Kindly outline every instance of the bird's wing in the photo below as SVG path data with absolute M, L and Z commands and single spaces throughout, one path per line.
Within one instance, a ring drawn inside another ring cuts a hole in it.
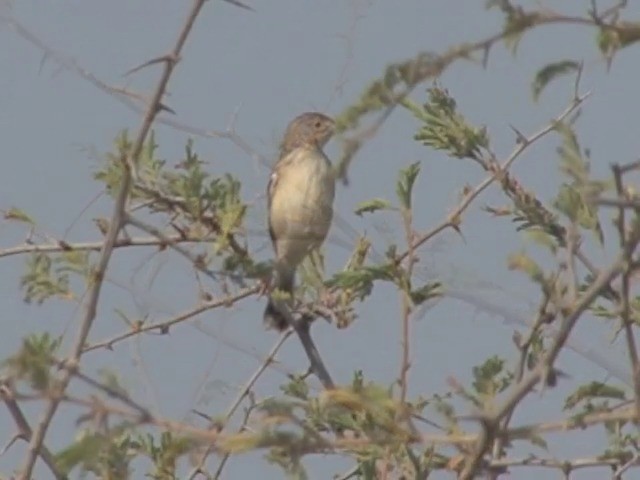
M 270 237 L 275 250 L 277 249 L 275 236 L 271 220 L 271 208 L 272 200 L 278 179 L 278 170 L 276 164 L 276 167 L 271 174 L 269 180 L 267 187 L 267 198 L 268 220 L 268 225 Z

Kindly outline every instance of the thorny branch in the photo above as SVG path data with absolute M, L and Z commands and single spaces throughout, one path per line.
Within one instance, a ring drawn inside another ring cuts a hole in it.
M 581 96 L 577 96 L 565 109 L 565 110 L 552 121 L 530 136 L 522 138 L 518 143 L 514 150 L 498 168 L 493 169 L 493 173 L 475 187 L 465 194 L 463 199 L 459 205 L 451 212 L 443 222 L 421 235 L 412 243 L 411 248 L 416 249 L 440 233 L 449 228 L 458 228 L 461 220 L 461 216 L 477 197 L 495 181 L 500 180 L 506 174 L 513 163 L 525 150 L 540 139 L 554 130 L 557 124 L 566 118 L 580 106 L 589 95 L 588 93 Z M 407 250 L 396 257 L 396 262 L 402 262 L 409 254 L 409 250 Z
M 216 298 L 202 303 L 197 306 L 179 314 L 167 320 L 146 324 L 139 324 L 130 330 L 114 336 L 106 340 L 84 346 L 82 353 L 104 348 L 112 349 L 115 344 L 132 337 L 143 333 L 156 331 L 162 334 L 167 334 L 172 326 L 193 318 L 202 313 L 217 308 L 229 306 L 240 300 L 256 294 L 261 288 L 258 284 L 251 287 L 241 290 L 234 294 L 226 296 L 222 298 Z
M 0 455 L 6 452 L 16 440 L 21 439 L 30 443 L 32 436 L 32 430 L 26 418 L 15 397 L 15 393 L 10 383 L 3 380 L 0 385 L 0 396 L 16 425 L 18 431 L 0 453 Z M 46 445 L 43 444 L 40 449 L 39 455 L 52 473 L 56 480 L 64 480 L 66 477 L 57 467 L 54 456 Z
M 133 173 L 143 148 L 145 141 L 158 112 L 161 101 L 183 47 L 199 13 L 205 4 L 205 0 L 194 0 L 189 14 L 170 55 L 170 61 L 165 62 L 163 71 L 132 148 L 130 158 L 126 159 L 127 167 L 124 171 L 109 227 L 93 277 L 86 300 L 84 317 L 80 323 L 78 334 L 67 361 L 69 365 L 77 365 L 81 356 L 95 317 L 104 277 L 119 233 L 123 225 L 125 210 L 131 187 Z M 59 394 L 50 399 L 29 443 L 29 451 L 18 478 L 22 480 L 30 480 L 47 431 L 60 403 L 61 396 L 65 391 L 72 377 L 72 370 L 65 370 L 60 377 L 58 385 Z
M 499 42 L 516 32 L 510 30 L 501 32 L 478 41 L 457 46 L 440 55 L 429 55 L 421 54 L 417 56 L 410 71 L 408 88 L 390 96 L 389 104 L 372 124 L 344 141 L 345 158 L 351 159 L 365 142 L 374 137 L 383 124 L 388 120 L 398 104 L 412 92 L 416 86 L 430 78 L 435 78 L 456 61 L 472 58 L 472 54 L 479 51 L 484 52 L 482 64 L 486 64 L 490 50 Z M 116 90 L 79 65 L 76 61 L 55 50 L 12 17 L 0 16 L 8 25 L 15 29 L 18 34 L 44 52 L 47 58 L 52 58 L 63 67 L 89 82 L 105 93 L 112 95 L 134 111 L 141 112 L 141 108 L 118 95 Z M 525 30 L 549 24 L 573 23 L 618 31 L 629 27 L 606 22 L 613 18 L 613 20 L 628 3 L 622 0 L 602 12 L 598 12 L 594 4 L 589 15 L 585 18 L 565 15 L 546 9 L 544 14 L 534 16 L 535 21 L 521 26 Z M 269 160 L 253 148 L 249 143 L 236 133 L 233 120 L 225 131 L 206 130 L 181 123 L 169 118 L 159 117 L 157 121 L 180 131 L 207 138 L 220 138 L 229 140 L 255 161 L 269 168 L 270 164 Z M 335 212 L 334 224 L 352 237 L 353 232 L 348 223 Z M 588 258 L 579 249 L 575 255 L 595 276 L 598 272 Z M 430 235 L 424 242 L 449 226 L 445 224 L 424 235 Z M 347 164 L 335 166 L 345 179 Z M 601 203 L 607 206 L 607 200 L 602 198 Z M 474 196 L 472 191 L 469 203 Z M 626 202 L 631 206 L 634 201 Z M 621 200 L 609 200 L 617 203 Z M 487 188 L 480 185 L 479 189 Z M 636 200 L 635 204 L 640 205 Z
M 640 364 L 633 329 L 634 320 L 631 318 L 630 297 L 630 279 L 632 272 L 631 260 L 632 251 L 629 251 L 625 259 L 626 264 L 622 277 L 621 297 L 619 303 L 620 313 L 622 324 L 625 334 L 634 388 L 636 413 L 640 421 Z M 616 227 L 618 231 L 620 248 L 624 249 L 629 240 L 627 230 L 626 216 L 624 207 L 619 206 L 616 221 Z M 622 170 L 619 165 L 612 165 L 612 172 L 614 177 L 615 187 L 619 198 L 624 198 L 624 189 L 623 185 Z
M 157 416 L 123 392 L 93 378 L 62 362 L 52 359 L 52 363 L 57 364 L 90 387 L 123 404 L 123 407 L 107 403 L 95 395 L 91 395 L 87 400 L 66 395 L 61 396 L 61 401 L 72 403 L 87 408 L 96 413 L 119 416 L 133 421 L 139 425 L 151 425 L 174 432 L 182 433 L 195 439 L 221 446 L 227 438 L 233 437 L 234 434 L 226 434 L 217 429 L 199 428 L 183 423 L 165 419 Z M 617 407 L 611 407 L 609 410 L 587 414 L 577 419 L 568 419 L 524 425 L 497 432 L 506 442 L 529 438 L 533 435 L 554 432 L 580 431 L 589 426 L 610 422 L 629 421 L 635 419 L 635 408 L 626 402 Z M 453 433 L 449 434 L 424 434 L 412 437 L 410 443 L 435 446 L 440 445 L 470 445 L 477 443 L 482 434 L 468 433 Z M 342 436 L 334 439 L 322 438 L 320 450 L 314 450 L 312 446 L 308 446 L 308 453 L 323 451 L 345 451 L 375 444 L 376 440 L 361 437 L 351 438 Z M 21 401 L 38 400 L 41 396 L 28 395 L 12 392 L 14 398 Z M 269 444 L 262 447 L 267 449 Z M 499 464 L 500 460 L 495 460 Z
M 85 242 L 69 242 L 62 240 L 56 242 L 39 244 L 27 243 L 0 250 L 0 258 L 5 257 L 30 253 L 57 253 L 75 251 L 100 251 L 104 243 L 103 241 Z M 186 235 L 164 234 L 161 239 L 156 236 L 128 238 L 120 238 L 114 242 L 114 249 L 128 247 L 142 247 L 155 246 L 161 249 L 170 246 L 181 243 L 200 243 L 214 240 L 211 238 L 195 235 Z
M 504 27 L 501 32 L 473 42 L 468 42 L 455 46 L 440 54 L 421 52 L 412 59 L 395 65 L 395 70 L 399 71 L 404 84 L 398 88 L 389 88 L 383 80 L 376 81 L 365 94 L 376 98 L 372 103 L 365 100 L 360 104 L 349 108 L 342 116 L 343 130 L 355 132 L 344 139 L 342 159 L 337 167 L 339 177 L 348 184 L 347 172 L 351 162 L 357 153 L 368 140 L 374 137 L 400 103 L 420 85 L 430 79 L 436 79 L 457 61 L 464 60 L 475 60 L 475 54 L 481 54 L 480 62 L 484 67 L 488 64 L 490 52 L 496 44 L 508 38 L 525 33 L 541 26 L 571 24 L 615 32 L 620 35 L 633 28 L 616 22 L 616 17 L 621 10 L 626 7 L 627 1 L 621 0 L 605 11 L 598 13 L 594 5 L 587 16 L 582 17 L 564 14 L 548 9 L 528 11 L 517 9 L 513 27 Z M 362 118 L 378 109 L 383 111 L 367 126 L 356 130 Z M 390 75 L 390 68 L 385 75 Z
M 274 345 L 262 363 L 245 384 L 226 412 L 222 423 L 217 430 L 222 431 L 225 425 L 232 417 L 245 398 L 249 396 L 255 384 L 273 361 L 281 348 L 292 333 L 291 328 L 283 333 Z M 201 472 L 208 457 L 213 450 L 214 445 L 210 444 L 203 453 L 195 466 L 187 477 L 188 480 L 194 480 L 199 472 Z M 214 478 L 218 478 L 230 456 L 227 452 L 221 460 Z M 239 431 L 245 426 L 243 424 Z
M 170 326 L 208 309 L 222 306 L 256 292 L 255 286 L 229 299 L 208 302 L 171 320 L 145 326 L 96 345 L 86 346 L 85 342 L 94 318 L 102 281 L 114 248 L 139 245 L 171 246 L 184 255 L 176 244 L 190 240 L 178 240 L 141 226 L 156 238 L 150 239 L 118 239 L 118 235 L 125 222 L 137 223 L 125 211 L 129 189 L 135 176 L 136 161 L 148 132 L 159 111 L 168 109 L 160 102 L 183 45 L 204 1 L 196 2 L 172 53 L 160 59 L 165 67 L 163 76 L 151 101 L 107 86 L 69 61 L 64 65 L 111 95 L 142 99 L 149 107 L 130 158 L 126 159 L 131 170 L 125 173 L 104 243 L 24 245 L 0 252 L 0 257 L 27 252 L 81 250 L 101 250 L 101 255 L 89 293 L 79 334 L 69 358 L 61 362 L 64 367 L 56 395 L 51 397 L 43 418 L 34 434 L 30 434 L 30 454 L 20 477 L 28 480 L 38 455 L 47 462 L 43 441 L 50 422 L 60 402 L 67 400 L 64 392 L 72 376 L 77 376 L 94 387 L 101 389 L 100 385 L 78 375 L 77 363 L 83 352 L 102 347 L 110 347 L 116 342 L 145 331 L 158 330 L 164 334 Z M 608 269 L 599 273 L 579 250 L 574 253 L 597 278 L 585 292 L 578 296 L 571 312 L 565 314 L 561 328 L 544 358 L 529 375 L 525 375 L 522 362 L 531 338 L 542 320 L 542 313 L 537 317 L 528 339 L 522 344 L 521 361 L 517 382 L 510 396 L 497 412 L 480 417 L 486 428 L 481 436 L 467 436 L 463 439 L 424 436 L 421 441 L 427 443 L 474 443 L 475 454 L 466 465 L 461 478 L 471 478 L 477 471 L 487 450 L 500 444 L 499 440 L 518 438 L 518 434 L 546 431 L 553 431 L 557 427 L 534 426 L 530 428 L 507 429 L 510 417 L 516 405 L 540 383 L 547 380 L 558 354 L 565 344 L 578 319 L 600 293 L 610 288 L 610 282 L 620 275 L 623 279 L 619 301 L 633 373 L 635 394 L 635 408 L 603 419 L 599 416 L 593 423 L 616 419 L 637 420 L 640 409 L 640 379 L 638 369 L 638 358 L 629 311 L 629 278 L 632 272 L 631 257 L 640 238 L 637 227 L 627 234 L 623 208 L 639 208 L 639 202 L 622 198 L 620 171 L 614 168 L 620 199 L 598 199 L 599 204 L 615 206 L 619 209 L 618 225 L 622 254 Z M 522 140 L 507 161 L 494 170 L 486 180 L 465 196 L 464 200 L 442 224 L 415 240 L 409 240 L 407 251 L 397 261 L 413 260 L 413 251 L 443 230 L 457 227 L 460 216 L 477 196 L 493 182 L 505 174 L 513 162 L 528 146 L 553 128 L 553 122 L 549 128 Z M 598 15 L 594 5 L 592 18 L 571 17 L 548 11 L 541 12 L 529 28 L 550 23 L 575 23 L 616 31 L 622 29 L 615 22 L 604 23 L 627 2 L 622 2 Z M 313 369 L 327 389 L 333 387 L 333 383 L 308 334 L 308 323 L 290 321 L 303 344 Z M 506 36 L 505 32 L 480 42 L 457 49 L 438 59 L 436 70 L 442 71 L 455 60 L 467 57 L 473 52 L 484 51 L 485 60 L 492 45 Z M 568 464 L 572 469 L 595 465 L 597 460 L 588 459 L 563 462 L 562 466 L 550 460 L 493 458 L 487 463 L 491 467 L 535 465 L 559 468 Z M 432 72 L 423 72 L 424 78 L 415 80 L 415 84 L 398 94 L 373 126 L 350 139 L 353 155 L 365 139 L 371 138 L 390 115 L 398 101 L 411 92 L 419 82 L 432 76 Z M 139 421 L 192 434 L 210 442 L 220 438 L 219 432 L 197 433 L 194 428 L 142 415 Z M 289 330 L 243 389 L 228 413 L 227 420 L 249 392 L 291 331 Z M 191 133 L 231 139 L 238 146 L 255 158 L 257 154 L 233 132 L 197 132 L 176 122 L 162 121 Z M 47 52 L 47 47 L 13 20 L 4 18 L 22 36 Z M 637 456 L 623 464 L 605 459 L 599 462 L 616 467 L 616 477 L 638 462 Z M 331 445 L 334 450 L 354 448 L 364 442 L 341 438 Z M 406 394 L 406 371 L 408 367 L 408 340 L 403 358 L 402 399 Z M 586 96 L 574 98 L 572 105 L 555 121 L 560 121 L 580 105 Z M 570 241 L 567 246 L 572 260 L 574 246 Z M 28 430 L 16 420 L 22 435 Z M 209 447 L 198 468 L 202 467 L 211 448 Z M 318 450 L 326 451 L 325 443 L 318 443 Z M 408 329 L 403 329 L 405 340 L 409 337 Z M 126 414 L 114 408 L 113 413 Z M 585 417 L 586 424 L 593 419 Z
M 466 465 L 460 477 L 463 480 L 471 480 L 475 474 L 498 429 L 499 424 L 525 396 L 529 394 L 539 382 L 546 383 L 554 364 L 576 323 L 582 315 L 609 284 L 623 272 L 627 265 L 628 256 L 634 251 L 640 239 L 640 224 L 636 224 L 621 252 L 611 266 L 600 274 L 583 294 L 563 320 L 559 331 L 555 337 L 548 351 L 533 370 L 514 386 L 510 395 L 493 414 L 481 414 L 482 423 L 487 434 L 475 448 L 475 453 Z
M 330 390 L 336 387 L 324 363 L 310 334 L 311 319 L 306 318 L 304 315 L 300 318 L 294 318 L 292 312 L 282 300 L 273 299 L 275 306 L 285 318 L 290 326 L 295 332 L 299 339 L 310 363 L 310 371 L 315 374 L 325 389 Z

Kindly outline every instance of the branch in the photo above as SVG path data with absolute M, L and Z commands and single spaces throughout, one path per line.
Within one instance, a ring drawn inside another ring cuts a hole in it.
M 290 329 L 283 333 L 274 345 L 263 362 L 245 384 L 236 398 L 227 411 L 223 421 L 218 430 L 222 431 L 225 425 L 233 415 L 242 402 L 250 393 L 253 387 L 259 378 L 274 360 L 276 355 L 292 333 Z M 187 477 L 188 480 L 194 480 L 196 476 L 202 469 L 207 458 L 214 449 L 214 445 L 210 444 L 200 458 L 198 463 Z M 226 453 L 223 457 L 214 476 L 217 479 L 220 475 L 231 453 Z M 238 431 L 242 431 L 242 425 Z
M 320 381 L 325 389 L 330 390 L 336 387 L 320 355 L 310 334 L 310 328 L 311 320 L 304 315 L 299 319 L 295 319 L 286 304 L 281 300 L 273 298 L 275 308 L 283 315 L 287 322 L 297 335 L 304 349 L 310 364 L 310 369 Z
M 402 308 L 401 319 L 401 332 L 400 336 L 401 348 L 401 355 L 400 370 L 398 379 L 400 387 L 400 398 L 402 417 L 404 413 L 408 389 L 408 373 L 411 366 L 410 357 L 410 319 L 412 311 L 413 303 L 410 297 L 410 284 L 413 274 L 417 258 L 415 254 L 413 222 L 413 217 L 411 207 L 403 207 L 402 215 L 405 239 L 408 247 L 407 254 L 406 278 L 406 282 L 403 282 L 404 286 L 408 287 L 406 292 L 404 288 L 399 288 L 400 299 Z
M 621 460 L 618 458 L 586 458 L 567 460 L 560 460 L 553 458 L 542 458 L 532 456 L 523 458 L 505 458 L 492 461 L 488 463 L 488 467 L 494 469 L 501 469 L 511 467 L 544 467 L 566 471 L 571 471 L 582 468 L 605 467 L 617 468 L 621 466 Z M 635 457 L 629 466 L 638 465 L 638 458 Z
M 12 247 L 0 250 L 0 258 L 16 255 L 31 253 L 57 253 L 75 251 L 100 251 L 104 245 L 104 241 L 87 242 L 69 242 L 60 240 L 54 243 L 38 244 L 26 243 Z M 200 243 L 211 242 L 211 238 L 199 236 L 179 235 L 163 235 L 162 238 L 153 237 L 123 238 L 119 239 L 114 242 L 113 248 L 133 247 L 138 246 L 156 246 L 162 248 L 182 243 Z
M 190 319 L 203 312 L 221 307 L 228 307 L 241 300 L 257 293 L 262 289 L 261 285 L 256 285 L 239 291 L 235 294 L 205 302 L 196 307 L 179 314 L 167 320 L 146 325 L 140 325 L 133 329 L 115 336 L 109 339 L 85 346 L 82 351 L 83 353 L 102 348 L 112 349 L 115 344 L 139 334 L 156 330 L 163 334 L 168 333 L 170 328 L 174 325 Z
M 129 214 L 125 214 L 123 221 L 124 224 L 129 224 L 158 238 L 188 260 L 193 266 L 197 270 L 201 272 L 213 280 L 217 280 L 216 273 L 206 267 L 200 258 L 181 246 L 175 243 L 170 243 L 168 237 L 159 229 L 136 218 Z
M 570 24 L 612 31 L 622 36 L 633 30 L 633 25 L 616 24 L 615 20 L 606 23 L 627 5 L 624 1 L 599 14 L 592 12 L 586 17 L 567 15 L 547 9 L 543 11 L 519 9 L 517 20 L 497 33 L 472 42 L 466 42 L 452 47 L 441 53 L 421 52 L 409 60 L 389 65 L 381 77 L 366 88 L 357 103 L 346 108 L 339 117 L 343 132 L 356 129 L 363 116 L 383 110 L 371 123 L 344 140 L 342 160 L 337 167 L 340 178 L 346 179 L 346 173 L 351 162 L 365 142 L 377 133 L 401 100 L 412 93 L 416 87 L 430 79 L 437 79 L 456 62 L 462 60 L 474 60 L 478 53 L 483 54 L 479 62 L 486 67 L 491 49 L 499 42 L 509 37 L 523 34 L 545 25 Z
M 170 55 L 172 60 L 165 62 L 163 72 L 132 148 L 130 158 L 126 159 L 128 168 L 124 169 L 119 191 L 116 198 L 111 221 L 87 297 L 84 315 L 79 327 L 77 336 L 68 359 L 69 364 L 76 365 L 81 357 L 85 343 L 94 321 L 104 276 L 108 266 L 118 235 L 123 224 L 125 209 L 129 195 L 132 182 L 132 175 L 144 146 L 145 141 L 160 107 L 161 101 L 183 47 L 198 15 L 205 3 L 205 0 L 194 0 L 191 10 Z M 66 370 L 61 376 L 59 383 L 58 394 L 52 397 L 47 406 L 29 444 L 29 450 L 19 476 L 19 480 L 30 480 L 36 460 L 40 452 L 47 431 L 60 403 L 61 396 L 65 391 L 72 377 L 71 370 Z
M 484 424 L 488 426 L 492 434 L 497 427 L 499 422 L 541 381 L 546 381 L 556 359 L 566 342 L 573 328 L 582 314 L 586 311 L 593 302 L 610 283 L 621 274 L 627 263 L 626 258 L 633 250 L 640 239 L 640 225 L 632 234 L 628 243 L 610 268 L 600 274 L 591 285 L 583 294 L 570 313 L 564 319 L 560 329 L 547 353 L 534 370 L 515 386 L 509 397 L 493 414 L 480 416 Z M 474 454 L 468 462 L 460 476 L 460 480 L 471 480 L 475 475 L 485 453 L 494 438 L 488 435 L 477 443 Z
M 640 418 L 640 364 L 633 329 L 634 322 L 631 317 L 630 298 L 630 277 L 633 272 L 631 265 L 631 259 L 632 251 L 627 250 L 626 267 L 622 275 L 622 280 L 621 297 L 618 303 L 620 308 L 620 314 L 623 325 L 633 380 L 636 411 L 638 418 Z M 618 209 L 618 214 L 615 222 L 619 238 L 620 248 L 625 249 L 628 242 L 626 228 L 626 217 L 624 207 L 620 206 Z M 612 169 L 616 190 L 619 198 L 624 198 L 624 192 L 621 167 L 618 165 L 612 165 Z
M 18 429 L 18 433 L 14 435 L 12 439 L 3 449 L 0 455 L 5 453 L 8 449 L 18 438 L 30 443 L 32 436 L 32 430 L 28 422 L 16 400 L 15 393 L 10 385 L 7 381 L 3 380 L 0 385 L 0 397 L 5 404 Z M 39 452 L 39 455 L 50 470 L 56 480 L 65 480 L 67 477 L 57 467 L 54 456 L 46 446 L 42 445 Z
M 566 108 L 559 115 L 546 125 L 529 137 L 521 138 L 517 145 L 512 152 L 502 164 L 492 172 L 492 174 L 483 181 L 468 193 L 467 193 L 462 201 L 444 221 L 435 227 L 418 237 L 412 246 L 415 249 L 448 228 L 457 228 L 460 222 L 460 217 L 462 214 L 479 195 L 495 181 L 501 179 L 518 157 L 531 145 L 555 129 L 557 124 L 565 119 L 574 111 L 589 97 L 590 92 L 580 96 L 576 96 Z M 409 254 L 409 249 L 396 257 L 396 262 L 398 263 L 404 260 Z

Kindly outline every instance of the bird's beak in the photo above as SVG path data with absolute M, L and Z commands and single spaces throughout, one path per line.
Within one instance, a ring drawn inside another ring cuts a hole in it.
M 330 125 L 329 123 L 327 135 L 330 139 L 336 132 L 336 125 L 335 120 L 334 122 L 332 118 Z

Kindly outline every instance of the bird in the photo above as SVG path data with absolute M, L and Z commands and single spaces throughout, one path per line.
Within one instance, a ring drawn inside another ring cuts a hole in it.
M 287 303 L 292 305 L 296 269 L 308 253 L 322 245 L 330 228 L 333 215 L 333 205 L 335 194 L 335 177 L 331 163 L 323 151 L 324 147 L 335 133 L 335 121 L 325 114 L 318 112 L 305 112 L 293 119 L 287 126 L 280 148 L 279 157 L 273 168 L 267 187 L 267 204 L 268 228 L 275 255 L 274 278 L 272 282 L 272 289 L 288 294 Z M 270 296 L 264 314 L 264 322 L 267 328 L 282 331 L 288 329 L 289 323 L 277 307 L 272 297 Z

